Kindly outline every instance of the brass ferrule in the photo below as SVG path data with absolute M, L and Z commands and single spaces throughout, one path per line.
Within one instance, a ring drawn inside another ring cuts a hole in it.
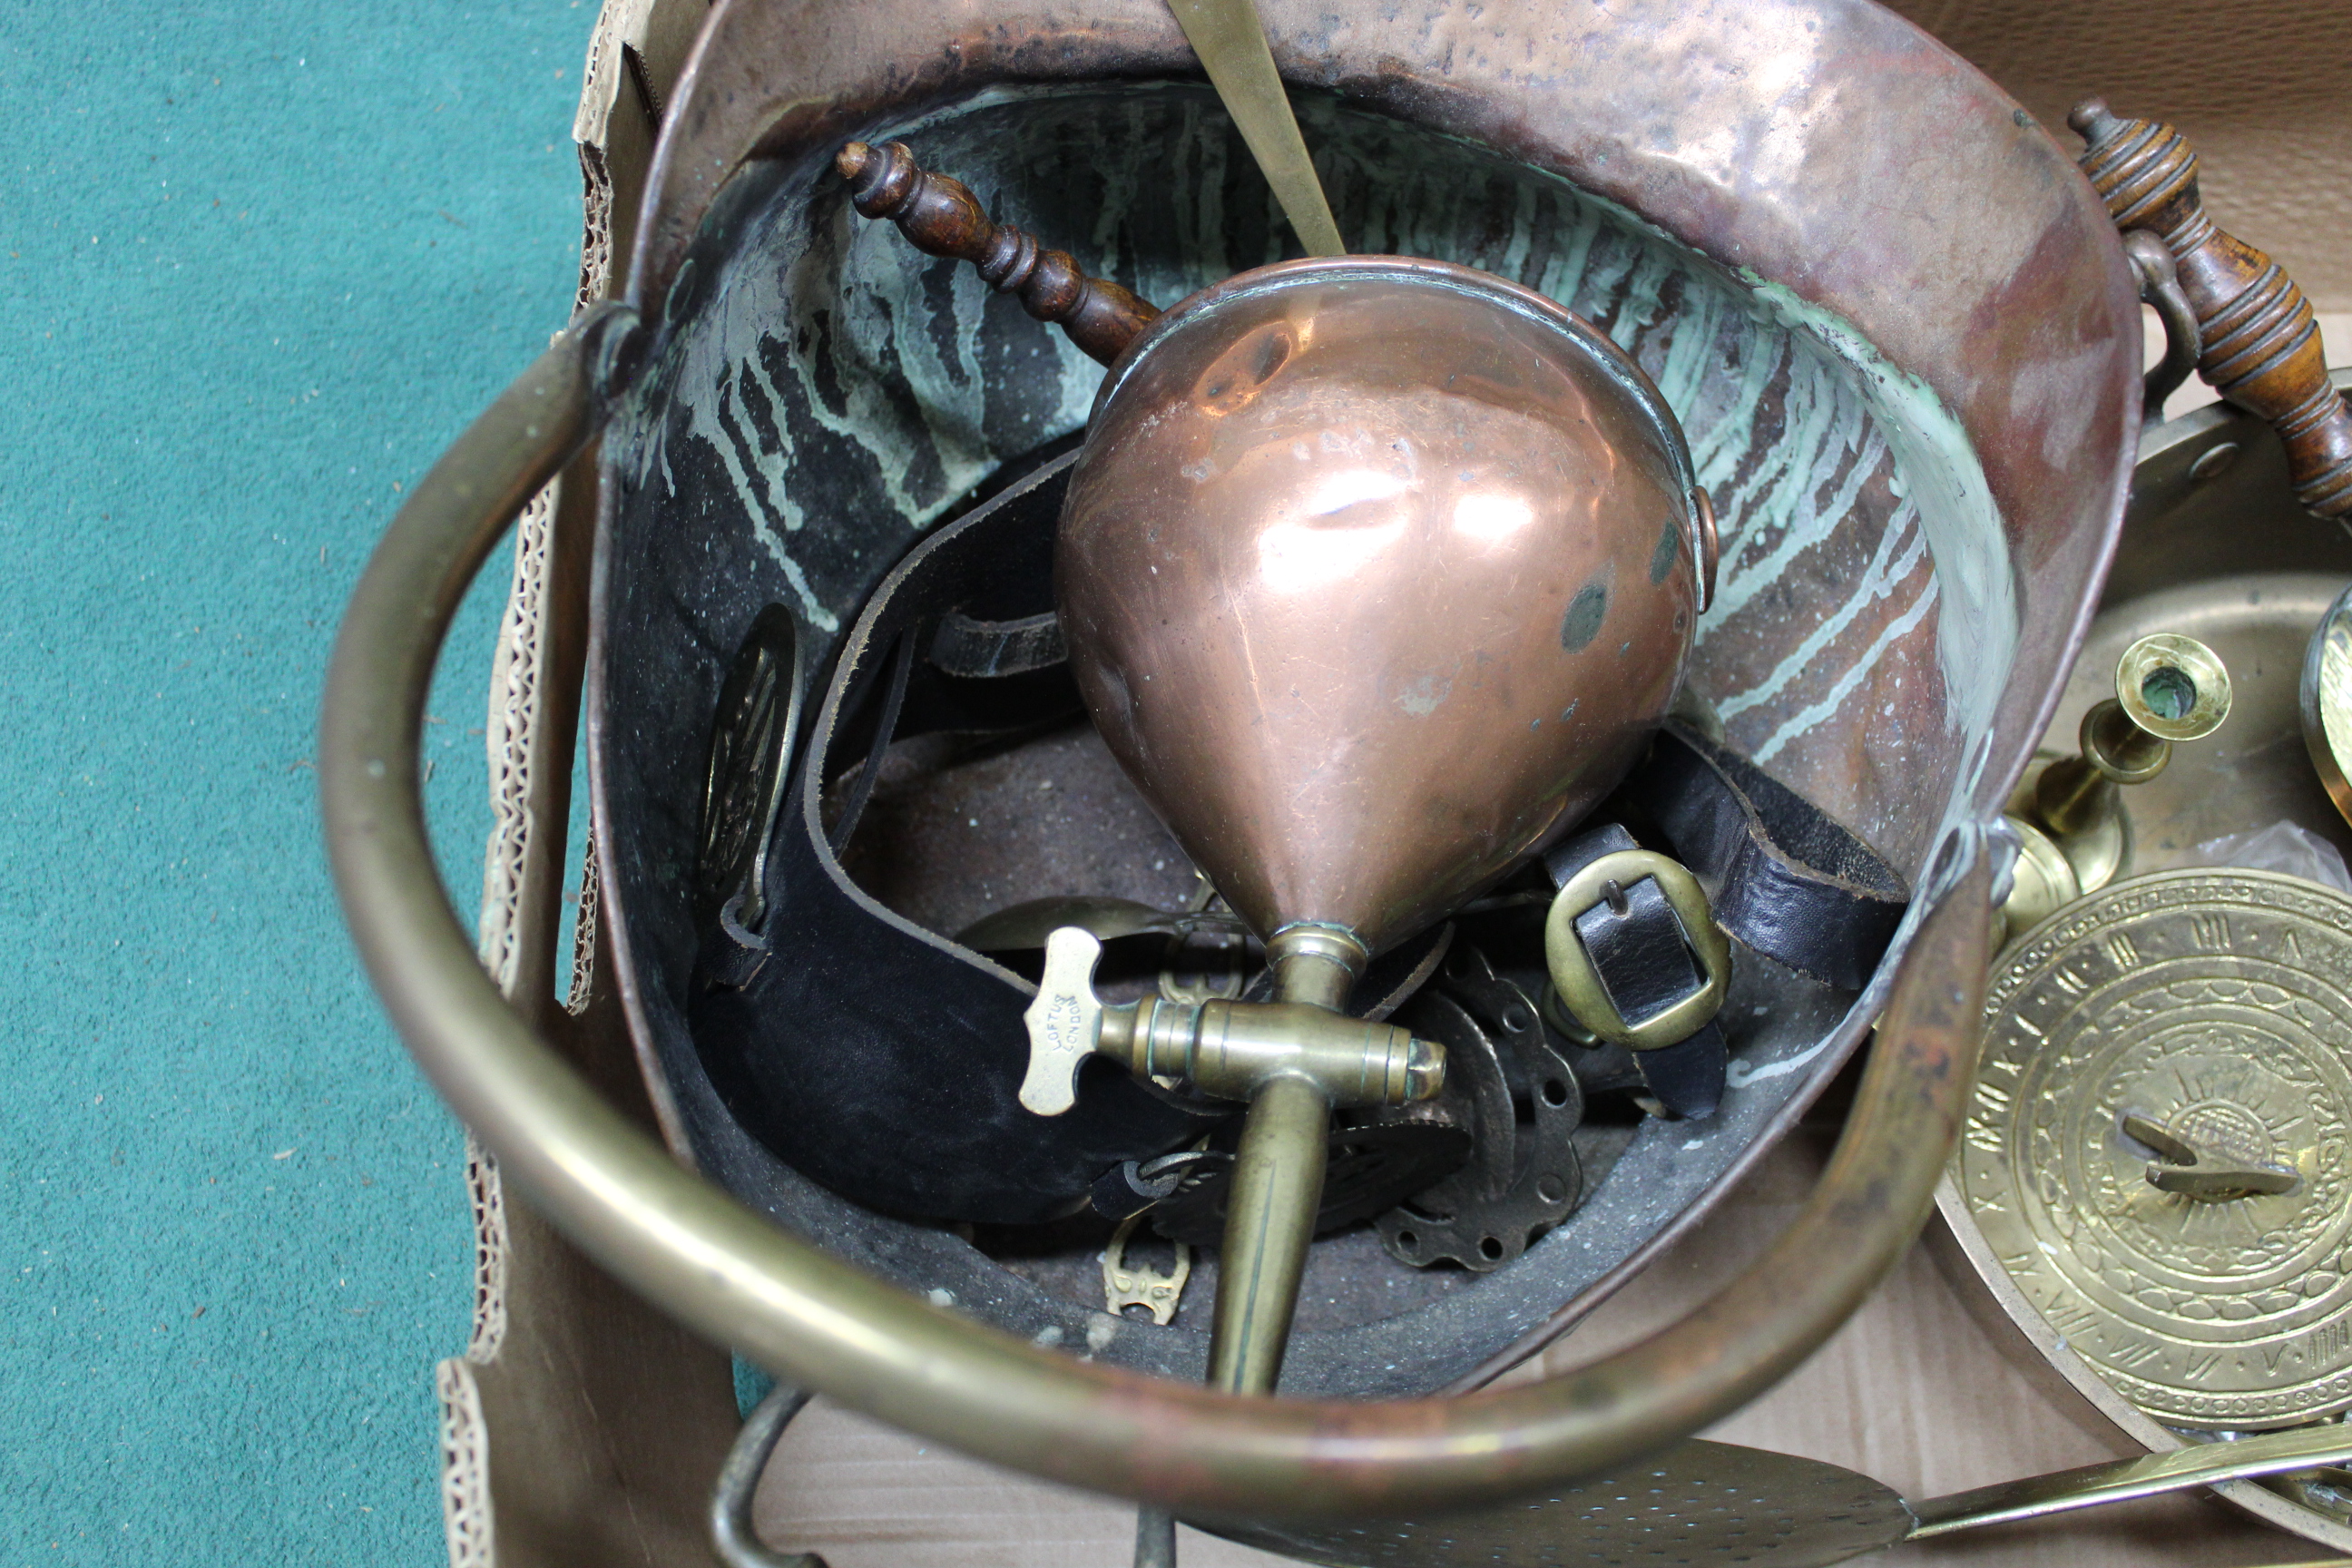
M 1370 955 L 1365 944 L 1352 932 L 1342 927 L 1318 922 L 1300 921 L 1279 928 L 1268 944 L 1268 961 L 1275 972 L 1277 994 L 1285 1003 L 1307 1004 L 1338 1012 L 1343 1009 L 1349 994 Z
M 1182 1077 L 1205 1095 L 1244 1100 L 1277 1075 L 1303 1078 L 1314 1083 L 1334 1106 L 1354 1107 L 1400 1104 L 1430 1098 L 1443 1085 L 1444 1048 L 1394 1026 L 1356 1019 L 1306 1002 L 1253 1003 L 1216 1000 L 1195 1005 L 1149 996 L 1135 1004 L 1104 1009 L 1096 1051 L 1114 1058 L 1138 1075 Z

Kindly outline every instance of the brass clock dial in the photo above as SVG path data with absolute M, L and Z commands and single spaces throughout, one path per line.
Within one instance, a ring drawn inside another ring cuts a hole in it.
M 2193 869 L 2122 881 L 2057 913 L 2012 948 L 1990 981 L 1985 1059 L 1956 1164 L 1956 1182 L 1976 1223 L 2023 1295 L 2074 1350 L 2129 1402 L 2173 1426 L 2231 1430 L 2294 1425 L 2352 1406 L 2352 899 L 2296 879 L 2252 871 Z

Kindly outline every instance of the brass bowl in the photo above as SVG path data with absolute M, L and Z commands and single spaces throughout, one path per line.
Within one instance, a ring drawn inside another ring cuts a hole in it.
M 2194 867 L 2199 843 L 2288 820 L 2352 857 L 2352 828 L 2338 813 L 2305 754 L 2297 692 L 2305 647 L 2329 605 L 2352 580 L 2352 538 L 2305 513 L 2291 490 L 2280 440 L 2263 419 L 2215 403 L 2149 429 L 2140 445 L 2135 486 L 2115 563 L 2080 658 L 2050 723 L 2036 766 L 2070 751 L 2084 712 L 2112 691 L 2117 656 L 2147 634 L 2170 632 L 2197 637 L 2227 666 L 2232 699 L 2228 721 L 2207 737 L 2179 745 L 2162 774 L 2122 792 L 2113 876 L 2124 878 Z M 2067 1342 L 2011 1279 L 1954 1184 L 1938 1188 L 1937 1206 L 1957 1247 L 1948 1264 L 1983 1285 L 1967 1297 L 2003 1314 L 1990 1322 L 2021 1363 L 2063 1383 L 2133 1440 L 2158 1453 L 2185 1447 L 2187 1439 L 2124 1400 Z M 2343 1552 L 2352 1552 L 2352 1521 L 2304 1505 L 2257 1481 L 2235 1480 L 2214 1489 L 2246 1512 Z M 2352 370 L 2336 371 L 2336 385 L 2352 391 Z

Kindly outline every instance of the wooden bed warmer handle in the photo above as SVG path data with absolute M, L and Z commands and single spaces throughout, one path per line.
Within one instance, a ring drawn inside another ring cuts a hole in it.
M 2197 155 L 2176 129 L 2160 121 L 2123 119 L 2096 98 L 2075 106 L 2067 122 L 2088 144 L 2079 162 L 2120 230 L 2147 230 L 2160 238 L 2174 258 L 2180 288 L 2194 310 L 2200 331 L 2200 373 L 2221 397 L 2271 422 L 2284 444 L 2296 499 L 2315 517 L 2352 523 L 2352 409 L 2330 384 L 2321 337 L 2305 295 L 2271 258 L 2220 229 L 2207 214 L 2199 190 Z
M 971 262 L 993 289 L 1013 292 L 1032 317 L 1059 325 L 1079 350 L 1108 365 L 1160 311 L 1118 284 L 1087 276 L 1068 253 L 1045 247 L 1017 226 L 994 224 L 969 188 L 952 178 L 919 169 L 905 143 L 891 142 L 880 148 L 854 141 L 838 153 L 835 165 L 851 183 L 855 209 L 869 219 L 890 218 L 915 247 L 928 254 Z

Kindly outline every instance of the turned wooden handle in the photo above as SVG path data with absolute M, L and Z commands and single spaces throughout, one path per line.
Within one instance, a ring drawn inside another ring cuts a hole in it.
M 892 142 L 879 148 L 852 142 L 836 157 L 836 168 L 852 182 L 852 201 L 861 216 L 894 221 L 910 242 L 928 254 L 970 261 L 994 289 L 1014 293 L 1032 317 L 1058 325 L 1083 352 L 1108 365 L 1160 310 L 1114 282 L 1087 276 L 1066 252 L 1046 247 L 1016 226 L 993 224 L 971 191 L 959 181 L 919 168 L 905 143 Z
M 2202 340 L 2198 371 L 2222 397 L 2271 421 L 2284 440 L 2296 498 L 2315 517 L 2352 520 L 2352 410 L 2328 380 L 2323 343 L 2311 310 L 2302 292 L 2270 258 L 2218 228 L 2205 211 L 2199 190 L 2196 154 L 2176 130 L 2161 122 L 2120 118 L 2096 99 L 2079 104 L 2068 122 L 2088 143 L 2080 162 L 2119 230 L 2147 230 L 2160 238 L 2174 258 L 2179 283 L 2197 316 Z

